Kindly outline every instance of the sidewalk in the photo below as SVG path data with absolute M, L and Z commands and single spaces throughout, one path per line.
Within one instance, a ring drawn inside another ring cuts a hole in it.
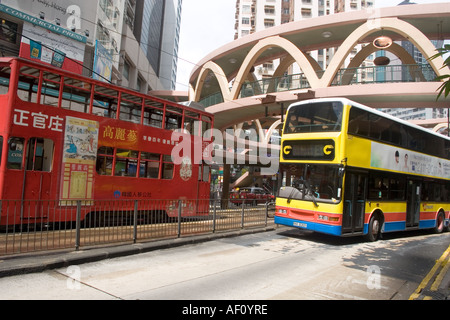
M 172 248 L 179 246 L 204 242 L 222 238 L 233 237 L 275 230 L 276 226 L 269 227 L 238 230 L 229 232 L 217 233 L 164 240 L 142 243 L 118 245 L 96 248 L 85 248 L 75 252 L 74 249 L 59 250 L 57 251 L 36 252 L 27 254 L 0 257 L 0 278 L 30 273 L 36 273 L 48 270 L 67 267 L 73 265 L 95 262 L 103 260 L 143 253 L 156 250 Z

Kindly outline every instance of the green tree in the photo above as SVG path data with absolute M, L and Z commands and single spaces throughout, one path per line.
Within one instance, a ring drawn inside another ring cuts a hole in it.
M 437 101 L 441 96 L 443 93 L 446 99 L 449 94 L 450 94 L 450 74 L 446 74 L 447 75 L 438 76 L 435 80 L 441 81 L 445 80 L 439 88 L 438 87 L 439 93 L 437 97 Z M 430 60 L 437 59 L 435 58 L 441 57 L 445 59 L 442 68 L 449 67 L 450 67 L 450 44 L 445 44 L 443 48 L 439 48 L 437 49 L 438 53 L 431 57 Z

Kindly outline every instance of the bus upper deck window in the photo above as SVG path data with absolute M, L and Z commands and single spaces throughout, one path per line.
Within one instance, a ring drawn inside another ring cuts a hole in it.
M 7 167 L 8 169 L 12 169 L 21 170 L 22 168 L 22 164 L 24 148 L 24 138 L 20 138 L 14 137 L 9 139 L 8 144 L 8 160 Z

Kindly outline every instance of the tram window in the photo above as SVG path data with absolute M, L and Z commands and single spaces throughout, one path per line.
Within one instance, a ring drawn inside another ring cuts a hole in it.
M 7 94 L 9 90 L 9 86 L 10 80 L 9 82 L 11 70 L 10 67 L 6 66 L 2 66 L 0 69 L 0 94 Z
M 64 85 L 62 99 L 62 108 L 76 111 L 88 113 L 90 106 L 91 84 L 80 80 L 66 77 L 64 79 Z
M 203 165 L 203 182 L 209 182 L 210 180 L 210 167 L 207 165 Z
M 118 94 L 116 90 L 98 85 L 95 88 L 94 98 L 93 105 L 93 114 L 100 116 L 112 118 L 116 118 L 117 109 L 118 101 Z
M 18 89 L 17 96 L 24 101 L 37 103 L 37 94 L 36 96 L 40 74 L 40 70 L 30 67 L 24 67 L 20 71 Z
M 199 135 L 199 128 L 198 124 L 199 118 L 199 114 L 196 113 L 191 111 L 186 110 L 185 113 L 184 124 L 183 128 L 187 131 L 192 135 Z M 197 121 L 197 126 L 196 124 Z
M 98 174 L 101 175 L 106 175 L 110 176 L 112 175 L 112 171 L 114 155 L 114 149 L 110 147 L 100 147 L 98 150 L 97 156 L 96 169 Z
M 172 130 L 174 130 L 181 129 L 182 125 L 182 109 L 172 106 L 166 106 L 166 108 L 165 129 Z
M 156 101 L 148 100 L 149 99 L 145 100 L 144 113 L 144 119 L 143 124 L 147 126 L 150 126 L 158 128 L 162 128 L 163 118 L 163 114 L 164 104 L 160 102 Z
M 57 74 L 47 72 L 43 72 L 43 80 L 41 92 L 41 98 L 39 103 L 49 105 L 54 107 L 58 107 L 61 80 L 61 76 Z
M 51 172 L 52 168 L 53 155 L 54 145 L 53 141 L 49 139 L 39 138 L 31 138 L 28 142 L 27 146 L 26 159 L 26 170 L 30 171 L 34 171 Z
M 142 102 L 142 98 L 132 95 L 126 93 L 122 93 L 120 105 L 120 116 L 119 116 L 121 120 L 129 121 L 135 123 L 140 123 L 141 119 Z
M 162 179 L 169 180 L 173 179 L 174 167 L 171 156 L 165 155 L 163 156 L 162 169 Z
M 205 132 L 212 128 L 212 121 L 210 117 L 202 116 L 202 131 L 201 133 L 204 138 L 210 138 L 210 136 L 204 136 Z
M 138 152 L 136 151 L 129 150 L 117 149 L 116 154 L 116 160 L 114 172 L 114 175 L 117 176 L 136 177 L 137 172 L 138 156 Z
M 12 169 L 21 170 L 22 168 L 22 164 L 24 148 L 24 138 L 20 138 L 14 137 L 8 140 L 8 158 L 7 167 L 8 169 Z
M 159 172 L 161 156 L 159 154 L 155 154 L 146 152 L 141 152 L 140 164 L 139 177 L 143 178 L 158 179 L 159 177 Z

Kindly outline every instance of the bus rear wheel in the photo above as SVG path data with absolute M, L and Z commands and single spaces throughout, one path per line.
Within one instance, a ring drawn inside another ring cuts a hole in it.
M 444 213 L 441 211 L 440 211 L 436 219 L 436 225 L 434 229 L 434 233 L 438 234 L 443 232 L 444 231 L 445 217 Z
M 369 223 L 367 236 L 365 236 L 368 241 L 373 242 L 378 240 L 381 232 L 381 219 L 378 214 L 374 214 L 371 218 Z

